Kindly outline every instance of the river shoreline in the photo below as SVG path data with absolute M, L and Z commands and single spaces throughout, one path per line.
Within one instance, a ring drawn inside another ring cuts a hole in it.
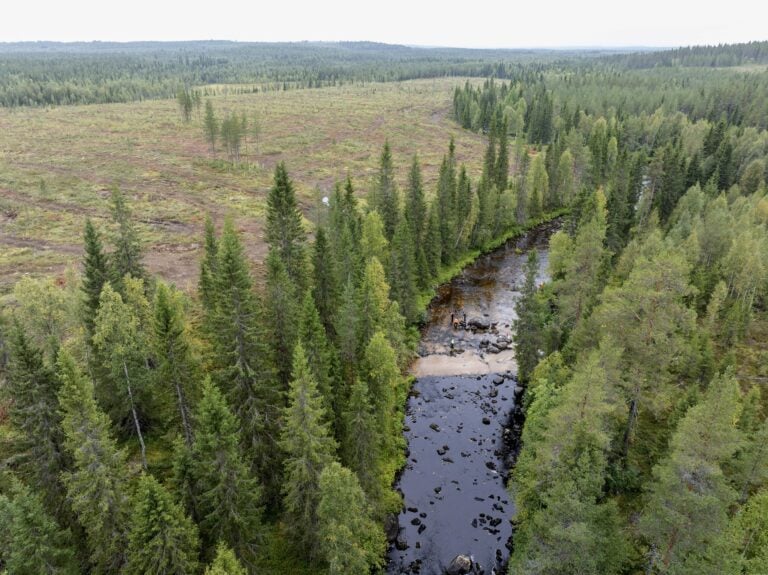
M 390 524 L 391 545 L 387 572 L 391 574 L 444 575 L 455 555 L 466 554 L 486 574 L 502 572 L 509 553 L 514 508 L 506 491 L 507 470 L 516 457 L 522 425 L 520 403 L 522 388 L 517 384 L 514 356 L 511 346 L 515 302 L 519 296 L 527 250 L 536 249 L 541 255 L 542 282 L 546 268 L 548 239 L 559 226 L 558 220 L 549 220 L 509 238 L 494 249 L 481 254 L 437 289 L 428 309 L 428 320 L 422 329 L 419 356 L 410 368 L 414 378 L 406 410 L 404 431 L 408 446 L 405 465 L 395 483 L 405 502 L 396 525 Z M 459 309 L 488 329 L 454 329 L 450 315 Z

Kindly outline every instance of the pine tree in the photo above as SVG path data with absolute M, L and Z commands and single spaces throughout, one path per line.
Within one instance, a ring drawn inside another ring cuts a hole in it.
M 59 396 L 63 417 L 64 446 L 73 460 L 72 470 L 63 474 L 62 478 L 71 506 L 86 534 L 87 544 L 94 573 L 103 574 L 119 572 L 126 560 L 128 515 L 128 493 L 125 454 L 118 450 L 115 440 L 110 436 L 110 422 L 106 415 L 99 410 L 93 395 L 93 384 L 81 374 L 72 357 L 62 350 L 59 354 L 58 371 L 62 383 Z
M 212 101 L 208 98 L 205 105 L 204 128 L 205 137 L 210 146 L 210 150 L 212 154 L 215 154 L 215 146 L 217 137 L 219 133 L 219 129 L 218 120 L 216 119 Z
M 216 550 L 216 554 L 214 559 L 210 566 L 205 570 L 205 575 L 248 575 L 245 569 L 240 563 L 232 550 L 228 548 L 225 544 L 219 543 Z
M 313 265 L 314 279 L 312 291 L 316 307 L 326 331 L 329 336 L 334 335 L 334 321 L 339 305 L 341 287 L 337 284 L 338 274 L 335 264 L 335 258 L 331 251 L 324 228 L 319 227 L 315 235 L 315 241 L 313 255 Z
M 286 171 L 285 164 L 281 162 L 276 167 L 273 186 L 270 190 L 267 200 L 267 213 L 266 236 L 267 242 L 283 263 L 289 276 L 301 294 L 307 287 L 307 274 L 306 233 L 303 226 L 302 217 L 297 204 L 293 184 Z
M 285 424 L 281 436 L 281 446 L 286 453 L 285 466 L 285 483 L 283 487 L 286 525 L 292 538 L 306 556 L 311 557 L 317 552 L 319 541 L 317 537 L 317 506 L 319 498 L 319 478 L 323 468 L 335 460 L 336 445 L 326 421 L 322 398 L 317 390 L 317 383 L 308 364 L 303 347 L 300 342 L 296 347 L 293 365 L 293 378 L 290 385 L 289 404 L 285 413 Z
M 94 344 L 98 352 L 100 361 L 109 375 L 109 385 L 100 392 L 100 396 L 108 399 L 115 421 L 122 423 L 125 415 L 129 414 L 140 446 L 142 465 L 146 468 L 146 449 L 140 422 L 140 396 L 149 376 L 146 367 L 146 360 L 148 353 L 146 335 L 141 328 L 140 320 L 108 282 L 102 291 L 99 310 L 95 321 Z
M 150 475 L 143 475 L 139 481 L 135 497 L 129 532 L 128 560 L 122 572 L 127 575 L 180 575 L 196 572 L 199 542 L 196 527 L 174 500 L 168 491 Z
M 388 140 L 386 141 L 382 152 L 374 197 L 371 203 L 371 207 L 380 213 L 384 224 L 384 232 L 387 240 L 392 241 L 399 218 L 400 208 L 399 203 L 399 195 L 395 181 L 391 151 Z
M 403 316 L 410 322 L 415 322 L 418 315 L 416 277 L 416 263 L 414 257 L 414 245 L 407 220 L 402 220 L 398 224 L 393 238 L 390 255 L 389 270 L 389 283 L 391 287 L 392 299 L 398 302 Z
M 267 328 L 268 338 L 277 369 L 277 375 L 282 391 L 286 391 L 291 377 L 293 351 L 298 337 L 299 303 L 299 294 L 296 286 L 291 279 L 285 266 L 274 248 L 269 251 L 266 263 L 267 270 L 266 285 L 266 291 L 264 301 L 264 318 Z
M 648 501 L 639 524 L 641 532 L 649 542 L 653 551 L 650 568 L 665 572 L 688 573 L 687 565 L 697 560 L 720 536 L 727 526 L 729 506 L 736 500 L 737 494 L 724 476 L 721 465 L 733 455 L 740 443 L 740 436 L 736 424 L 740 408 L 738 384 L 731 374 L 712 380 L 702 401 L 688 410 L 672 436 L 669 455 L 654 468 L 654 481 L 651 485 Z
M 111 208 L 112 218 L 117 227 L 113 242 L 115 248 L 110 259 L 112 266 L 112 283 L 117 290 L 122 293 L 123 279 L 127 274 L 136 279 L 146 278 L 146 272 L 142 262 L 143 252 L 139 233 L 131 217 L 132 215 L 123 193 L 117 188 L 113 188 L 111 195 Z
M 182 428 L 187 446 L 192 444 L 191 407 L 190 402 L 196 395 L 197 388 L 198 367 L 194 358 L 189 330 L 182 305 L 181 294 L 161 282 L 157 287 L 155 294 L 154 311 L 153 356 L 157 362 L 155 376 L 158 387 L 165 386 L 173 389 Z
M 49 512 L 57 512 L 62 504 L 62 492 L 60 475 L 68 463 L 62 449 L 61 420 L 58 400 L 59 380 L 54 371 L 44 360 L 42 352 L 32 345 L 19 324 L 15 322 L 10 336 L 8 372 L 3 395 L 10 400 L 8 411 L 10 421 L 19 436 L 14 446 L 14 464 L 22 476 L 42 498 Z
M 254 460 L 260 478 L 270 496 L 279 490 L 278 453 L 275 444 L 277 421 L 282 400 L 279 385 L 274 374 L 271 353 L 243 248 L 231 221 L 226 221 L 224 227 L 217 256 L 216 295 L 216 309 L 204 331 L 210 335 L 214 355 L 212 359 L 213 377 L 225 392 L 242 425 L 242 436 L 247 452 Z
M 41 497 L 17 480 L 13 480 L 8 496 L 0 492 L 0 565 L 4 566 L 8 573 L 16 575 L 76 575 L 78 571 L 70 539 L 69 532 L 61 530 L 53 519 L 46 511 Z
M 514 324 L 515 355 L 518 367 L 518 378 L 523 382 L 529 381 L 530 377 L 540 358 L 540 351 L 543 347 L 540 311 L 541 305 L 537 298 L 537 291 L 538 259 L 536 250 L 532 249 L 528 255 L 525 271 L 525 279 L 520 298 L 517 303 L 515 309 L 517 319 Z
M 85 224 L 84 239 L 85 256 L 83 262 L 83 276 L 82 289 L 84 296 L 83 320 L 89 337 L 93 335 L 93 325 L 99 305 L 99 298 L 104 284 L 109 280 L 110 266 L 107 256 L 103 248 L 100 235 L 88 217 Z
M 230 411 L 222 394 L 211 381 L 207 380 L 203 386 L 202 398 L 198 404 L 195 419 L 195 438 L 190 456 L 191 467 L 190 472 L 196 503 L 197 517 L 203 548 L 212 553 L 217 542 L 223 542 L 233 549 L 241 561 L 248 566 L 253 566 L 257 553 L 261 530 L 261 518 L 262 512 L 260 501 L 262 491 L 258 482 L 251 474 L 239 448 L 240 437 L 238 420 Z
M 319 479 L 318 534 L 329 569 L 329 575 L 345 575 L 353 573 L 368 573 L 372 567 L 381 567 L 386 544 L 386 540 L 380 525 L 373 521 L 363 492 L 353 473 L 334 461 L 324 469 Z

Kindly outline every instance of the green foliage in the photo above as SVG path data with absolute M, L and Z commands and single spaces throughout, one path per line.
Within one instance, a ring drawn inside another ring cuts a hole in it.
M 238 557 L 246 566 L 253 565 L 256 559 L 261 531 L 262 508 L 261 503 L 262 490 L 257 479 L 253 477 L 241 453 L 239 423 L 229 409 L 224 397 L 215 384 L 208 380 L 203 385 L 203 393 L 195 414 L 195 437 L 188 461 L 189 480 L 195 500 L 195 512 L 204 549 L 208 555 L 212 554 L 217 543 L 221 541 L 234 550 Z
M 246 570 L 240 563 L 232 550 L 222 543 L 219 543 L 216 550 L 216 554 L 214 559 L 210 566 L 205 570 L 205 575 L 246 575 Z
M 303 226 L 302 217 L 297 205 L 293 183 L 288 176 L 285 164 L 281 162 L 275 169 L 274 184 L 269 193 L 267 200 L 267 215 L 266 236 L 267 242 L 282 262 L 290 278 L 298 288 L 300 295 L 306 289 L 308 278 L 306 245 L 306 233 Z
M 287 391 L 288 383 L 291 377 L 291 370 L 293 358 L 293 352 L 298 336 L 298 325 L 300 309 L 300 297 L 297 286 L 292 280 L 280 256 L 274 247 L 269 252 L 266 263 L 266 279 L 267 283 L 264 301 L 263 321 L 265 322 L 271 354 L 274 359 L 277 370 L 277 377 L 281 387 L 281 391 Z
M 373 521 L 364 493 L 353 473 L 334 461 L 326 467 L 320 476 L 319 487 L 319 502 L 317 511 L 319 538 L 323 545 L 325 558 L 329 565 L 329 575 L 342 575 L 350 573 L 365 573 L 370 571 L 371 567 L 381 567 L 383 554 L 387 546 L 382 527 Z
M 210 146 L 211 153 L 215 155 L 215 146 L 217 137 L 219 134 L 219 123 L 215 115 L 212 101 L 208 98 L 205 105 L 204 128 L 205 137 Z
M 101 574 L 118 572 L 125 564 L 128 541 L 129 509 L 125 454 L 119 450 L 115 441 L 111 436 L 109 419 L 98 407 L 94 398 L 92 383 L 83 376 L 73 359 L 67 352 L 61 351 L 59 355 L 58 368 L 61 386 L 58 396 L 63 415 L 62 424 L 65 448 L 72 459 L 72 468 L 62 476 L 68 499 L 79 523 L 84 529 L 93 572 Z
M 336 448 L 323 406 L 323 399 L 318 391 L 317 383 L 309 365 L 302 345 L 298 344 L 294 353 L 293 374 L 289 394 L 289 402 L 285 415 L 285 424 L 282 431 L 280 444 L 285 453 L 285 482 L 283 487 L 286 525 L 294 541 L 306 556 L 312 557 L 317 553 L 319 543 L 317 509 L 319 498 L 319 479 L 323 469 L 334 460 Z
M 83 273 L 82 290 L 84 295 L 83 308 L 83 320 L 88 334 L 92 336 L 94 328 L 93 324 L 99 305 L 99 300 L 103 286 L 109 279 L 110 265 L 102 244 L 100 236 L 90 219 L 86 219 L 84 235 L 84 246 L 85 254 L 83 264 Z
M 122 283 L 125 276 L 129 275 L 134 278 L 141 279 L 146 278 L 146 272 L 142 262 L 143 250 L 139 233 L 131 217 L 132 215 L 123 192 L 115 186 L 111 193 L 111 209 L 113 221 L 117 228 L 113 236 L 114 251 L 110 258 L 113 285 L 122 293 L 123 288 Z
M 312 259 L 313 267 L 313 282 L 312 295 L 318 312 L 326 332 L 331 336 L 334 332 L 334 321 L 339 305 L 341 286 L 337 283 L 339 275 L 335 264 L 336 260 L 331 250 L 324 227 L 320 227 L 316 232 Z
M 128 560 L 122 572 L 133 575 L 183 574 L 196 572 L 199 542 L 196 528 L 167 490 L 150 475 L 144 475 L 140 478 L 134 499 L 133 510 L 129 531 Z
M 53 368 L 44 361 L 42 352 L 31 343 L 17 322 L 12 329 L 10 340 L 7 378 L 3 390 L 3 397 L 10 400 L 8 413 L 10 422 L 18 432 L 18 438 L 14 447 L 15 456 L 7 463 L 17 468 L 19 473 L 38 494 L 50 512 L 59 511 L 62 503 L 62 488 L 60 475 L 68 463 L 62 447 L 61 418 L 58 396 L 60 382 Z
M 51 516 L 45 511 L 42 498 L 16 479 L 8 495 L 0 493 L 0 557 L 0 563 L 11 573 L 21 575 L 75 575 L 78 571 L 73 550 L 68 532 L 61 530 Z
M 527 382 L 540 359 L 540 352 L 543 348 L 541 308 L 537 295 L 538 258 L 535 250 L 531 250 L 528 256 L 525 271 L 525 278 L 520 297 L 515 306 L 517 318 L 514 323 L 514 332 L 515 356 L 518 368 L 518 377 L 521 382 Z
M 386 238 L 391 241 L 393 237 L 398 223 L 400 210 L 400 200 L 398 191 L 394 176 L 394 169 L 389 141 L 386 141 L 384 146 L 380 161 L 380 165 L 373 197 L 370 203 L 372 208 L 377 210 L 381 215 L 384 226 L 384 233 Z

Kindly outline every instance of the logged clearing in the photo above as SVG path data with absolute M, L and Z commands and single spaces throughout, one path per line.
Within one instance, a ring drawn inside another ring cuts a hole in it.
M 259 266 L 265 254 L 263 230 L 266 197 L 276 163 L 285 160 L 310 229 L 322 197 L 332 191 L 335 182 L 351 174 L 359 196 L 366 194 L 375 175 L 382 146 L 389 139 L 400 184 L 404 186 L 413 153 L 419 154 L 428 193 L 434 191 L 439 165 L 451 136 L 455 137 L 457 157 L 475 178 L 480 172 L 485 138 L 461 129 L 450 117 L 453 88 L 465 81 L 457 77 L 403 82 L 233 95 L 221 89 L 211 99 L 218 117 L 229 111 L 259 119 L 260 132 L 257 140 L 250 136 L 239 167 L 229 166 L 221 149 L 213 159 L 203 133 L 202 111 L 194 113 L 191 123 L 183 123 L 176 100 L 51 108 L 0 109 L 0 292 L 6 292 L 23 275 L 61 274 L 81 259 L 83 218 L 90 216 L 103 233 L 109 228 L 109 189 L 116 184 L 127 194 L 146 243 L 146 263 L 151 271 L 187 290 L 196 283 L 204 217 L 209 212 L 219 225 L 226 215 L 234 216 L 254 264 Z

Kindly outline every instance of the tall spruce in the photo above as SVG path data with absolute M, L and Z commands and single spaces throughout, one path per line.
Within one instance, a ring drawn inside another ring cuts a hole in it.
M 112 266 L 112 282 L 115 288 L 122 293 L 123 279 L 127 274 L 136 279 L 145 279 L 147 275 L 142 261 L 143 255 L 143 249 L 140 237 L 124 194 L 119 188 L 115 187 L 111 193 L 111 212 L 113 221 L 116 227 L 113 237 L 114 250 L 110 259 Z
M 84 295 L 83 319 L 89 338 L 93 333 L 93 326 L 99 305 L 99 300 L 103 286 L 110 279 L 110 264 L 103 247 L 100 235 L 89 218 L 86 218 L 84 233 L 84 250 L 82 290 Z
M 293 358 L 293 350 L 296 344 L 298 333 L 300 309 L 300 304 L 298 288 L 291 278 L 283 262 L 274 248 L 269 251 L 266 262 L 266 289 L 263 315 L 269 342 L 277 370 L 277 376 L 281 386 L 281 391 L 286 392 L 290 381 Z
M 108 384 L 100 390 L 99 396 L 110 409 L 111 414 L 116 422 L 122 425 L 126 418 L 130 418 L 129 426 L 133 428 L 140 446 L 142 465 L 146 468 L 146 447 L 141 426 L 141 398 L 149 377 L 147 366 L 148 348 L 147 335 L 142 329 L 140 319 L 118 293 L 107 283 L 102 291 L 99 310 L 95 323 L 94 342 L 101 362 L 108 375 Z
M 261 521 L 262 511 L 261 500 L 262 490 L 257 479 L 253 477 L 241 453 L 239 423 L 228 407 L 225 398 L 214 383 L 207 379 L 203 385 L 202 396 L 195 414 L 195 437 L 189 460 L 191 481 L 195 495 L 197 517 L 203 548 L 210 558 L 219 542 L 225 543 L 232 548 L 243 563 L 252 569 L 256 559 L 261 535 Z
M 304 299 L 300 316 L 298 337 L 304 348 L 308 364 L 317 384 L 317 387 L 323 401 L 323 407 L 329 422 L 335 427 L 336 416 L 341 414 L 342 399 L 339 395 L 340 390 L 336 380 L 334 355 L 335 351 L 328 338 L 313 300 L 312 296 L 308 293 Z
M 62 477 L 68 499 L 80 525 L 84 528 L 93 572 L 99 574 L 117 573 L 125 565 L 128 540 L 127 531 L 129 523 L 129 489 L 126 472 L 126 458 L 110 434 L 110 423 L 108 417 L 98 408 L 93 393 L 93 384 L 84 377 L 69 354 L 61 350 L 58 362 L 58 373 L 62 383 L 58 396 L 63 416 L 64 445 L 73 461 L 71 470 L 64 473 Z
M 173 499 L 170 493 L 152 475 L 143 475 L 139 480 L 134 501 L 129 531 L 128 560 L 122 572 L 126 575 L 179 575 L 196 572 L 199 543 L 196 525 L 184 514 L 182 509 Z
M 323 325 L 329 337 L 334 334 L 334 321 L 339 307 L 341 287 L 338 283 L 338 273 L 336 269 L 336 259 L 333 254 L 324 228 L 320 227 L 316 233 L 313 254 L 313 280 L 312 295 Z
M 0 492 L 0 563 L 11 575 L 75 575 L 79 572 L 69 532 L 59 528 L 55 521 L 44 508 L 42 497 L 16 479 L 7 494 Z
M 255 294 L 244 250 L 232 222 L 228 220 L 224 226 L 218 252 L 217 274 L 215 279 L 216 293 L 216 307 L 205 329 L 212 341 L 212 376 L 227 396 L 242 426 L 242 438 L 247 451 L 253 458 L 260 478 L 271 496 L 279 491 L 278 451 L 275 445 L 279 412 L 282 401 L 280 387 L 275 375 L 273 362 L 260 307 Z
M 155 379 L 158 383 L 158 387 L 165 386 L 173 390 L 180 422 L 186 443 L 191 446 L 193 436 L 191 418 L 191 403 L 196 396 L 199 373 L 192 346 L 191 336 L 184 313 L 181 294 L 161 282 L 157 286 L 154 303 L 153 341 L 153 356 L 156 361 Z
M 398 223 L 391 247 L 389 266 L 389 283 L 391 287 L 392 299 L 399 303 L 401 312 L 408 322 L 415 322 L 418 317 L 416 276 L 417 270 L 414 255 L 414 244 L 408 223 L 403 219 Z
M 303 347 L 300 342 L 295 349 L 293 367 L 293 378 L 290 385 L 289 403 L 285 413 L 285 423 L 281 436 L 281 446 L 285 452 L 285 482 L 283 487 L 286 525 L 291 537 L 307 557 L 313 557 L 319 549 L 317 510 L 319 499 L 319 479 L 323 469 L 335 459 L 336 445 L 328 425 L 322 398 L 317 387 L 317 383 L 308 363 Z
M 218 271 L 218 242 L 213 222 L 209 214 L 205 220 L 204 243 L 204 255 L 200 265 L 200 274 L 198 282 L 198 293 L 202 306 L 204 314 L 208 316 L 214 313 L 216 304 L 216 278 Z
M 298 208 L 293 184 L 288 175 L 285 165 L 282 161 L 275 169 L 274 182 L 267 199 L 267 211 L 266 238 L 267 242 L 274 250 L 284 265 L 289 276 L 301 294 L 307 288 L 308 278 L 306 243 L 306 234 L 302 221 L 302 216 Z
M 246 570 L 238 560 L 233 551 L 223 543 L 219 543 L 216 549 L 216 555 L 211 565 L 206 568 L 205 575 L 247 575 Z
M 59 513 L 63 504 L 61 474 L 68 464 L 62 446 L 61 417 L 58 398 L 60 382 L 52 366 L 48 365 L 43 358 L 43 353 L 32 344 L 25 334 L 21 325 L 15 323 L 10 334 L 8 372 L 3 392 L 4 397 L 9 400 L 8 415 L 17 437 L 14 446 L 14 457 L 9 462 L 42 499 L 49 513 Z
M 436 216 L 440 231 L 441 262 L 446 265 L 454 260 L 453 241 L 457 224 L 456 205 L 456 191 L 457 183 L 456 176 L 455 143 L 451 138 L 448 155 L 444 156 L 439 171 L 436 201 L 437 212 Z
M 386 141 L 380 159 L 380 163 L 375 186 L 373 201 L 371 207 L 377 210 L 381 215 L 384 225 L 384 232 L 387 239 L 391 241 L 394 235 L 399 218 L 400 210 L 400 204 L 399 195 L 396 184 L 391 149 L 388 141 Z

